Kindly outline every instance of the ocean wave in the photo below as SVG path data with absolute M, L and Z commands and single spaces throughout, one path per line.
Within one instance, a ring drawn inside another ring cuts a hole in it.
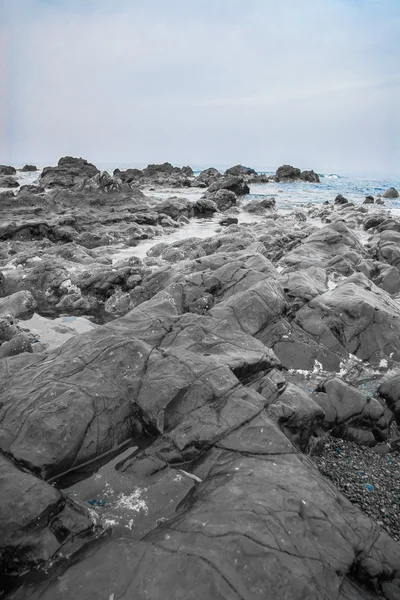
M 339 179 L 340 177 L 339 175 L 335 174 L 322 174 L 319 176 L 328 179 Z

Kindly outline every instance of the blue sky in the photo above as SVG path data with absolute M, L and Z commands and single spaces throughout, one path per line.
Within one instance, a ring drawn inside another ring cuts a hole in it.
M 391 0 L 157 0 L 0 0 L 0 163 L 51 162 L 66 154 L 83 156 L 97 163 L 118 162 L 144 163 L 168 160 L 177 164 L 191 163 L 228 165 L 239 162 L 250 165 L 275 167 L 284 162 L 321 171 L 345 170 L 400 173 L 400 1 Z

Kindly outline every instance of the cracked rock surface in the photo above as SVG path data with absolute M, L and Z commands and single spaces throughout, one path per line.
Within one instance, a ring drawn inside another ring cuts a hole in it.
M 171 199 L 157 203 L 132 187 L 132 182 L 207 187 L 225 210 L 248 187 L 240 172 L 223 176 L 211 169 L 195 179 L 186 167 L 177 170 L 168 163 L 106 175 L 82 159 L 63 158 L 58 166 L 42 173 L 41 184 L 50 188 L 45 202 L 78 205 L 85 196 L 98 213 L 87 214 L 84 228 L 77 218 L 25 219 L 2 228 L 5 271 L 0 279 L 1 295 L 74 310 L 84 302 L 113 304 L 116 318 L 73 338 L 50 352 L 26 352 L 0 358 L 0 551 L 1 589 L 12 600 L 96 600 L 259 599 L 394 600 L 400 598 L 400 549 L 396 528 L 382 528 L 375 512 L 351 492 L 353 462 L 341 467 L 335 445 L 359 458 L 391 453 L 397 469 L 394 434 L 399 403 L 396 374 L 400 357 L 400 305 L 386 268 L 398 270 L 394 249 L 384 251 L 382 221 L 374 220 L 371 245 L 362 244 L 356 231 L 365 221 L 365 213 L 350 205 L 324 207 L 316 217 L 332 221 L 319 229 L 306 222 L 313 210 L 283 218 L 271 207 L 251 226 L 232 224 L 212 238 L 183 240 L 153 248 L 148 256 L 158 267 L 152 271 L 144 261 L 111 265 L 103 248 L 105 237 L 121 235 L 121 226 L 154 228 L 207 208 L 207 204 Z M 20 324 L 5 314 L 0 332 L 6 344 L 20 334 Z M 27 189 L 14 198 L 26 204 L 33 196 Z M 95 215 L 103 214 L 100 226 L 90 231 Z M 32 254 L 45 239 L 40 262 Z M 385 475 L 376 466 L 378 459 L 370 460 L 377 478 Z M 17 264 L 22 264 L 26 278 L 18 277 Z M 110 198 L 116 200 L 114 213 L 109 207 Z M 10 248 L 16 250 L 10 266 Z

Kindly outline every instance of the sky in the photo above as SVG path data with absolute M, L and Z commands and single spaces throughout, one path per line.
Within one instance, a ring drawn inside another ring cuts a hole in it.
M 370 172 L 400 175 L 400 0 L 0 0 L 0 164 L 55 164 L 62 155 L 81 156 L 97 164 L 140 164 L 169 161 L 174 164 L 229 165 L 240 163 L 258 168 L 275 168 L 284 163 L 319 172 Z

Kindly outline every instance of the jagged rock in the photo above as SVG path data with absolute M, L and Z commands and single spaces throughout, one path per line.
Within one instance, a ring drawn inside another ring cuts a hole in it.
M 383 193 L 383 198 L 390 199 L 394 199 L 399 197 L 399 192 L 393 187 L 391 187 Z
M 357 274 L 346 279 L 333 290 L 312 299 L 307 306 L 296 313 L 296 321 L 307 331 L 316 333 L 320 340 L 329 332 L 333 333 L 336 339 L 348 351 L 362 360 L 367 360 L 376 366 L 382 359 L 386 359 L 392 356 L 394 360 L 400 360 L 400 309 L 397 303 L 385 292 L 376 286 L 363 275 Z
M 300 308 L 300 306 L 308 302 L 313 298 L 327 291 L 327 276 L 325 270 L 317 267 L 311 267 L 305 270 L 287 272 L 280 275 L 279 280 L 287 297 L 293 302 L 297 302 L 297 307 Z
M 57 557 L 61 550 L 66 553 L 78 550 L 84 540 L 79 541 L 78 536 L 90 534 L 96 528 L 87 510 L 66 498 L 55 488 L 17 466 L 0 453 L 0 479 L 1 499 L 0 524 L 0 574 L 18 574 Z
M 219 211 L 225 211 L 232 207 L 236 205 L 237 200 L 237 196 L 233 191 L 226 189 L 220 189 L 213 193 L 208 193 L 206 197 L 211 200 L 215 203 Z
M 42 172 L 39 179 L 39 184 L 46 188 L 60 187 L 63 188 L 70 188 L 77 185 L 82 185 L 86 180 L 91 178 L 98 174 L 99 170 L 96 166 L 81 158 L 75 158 L 67 156 L 59 159 L 57 167 L 45 167 Z
M 0 176 L 16 175 L 16 170 L 14 167 L 5 165 L 0 165 Z
M 223 176 L 219 178 L 213 183 L 209 186 L 208 191 L 211 193 L 223 189 L 229 190 L 233 192 L 238 196 L 242 196 L 250 193 L 250 188 L 245 182 L 242 177 L 230 175 L 227 176 Z
M 18 191 L 18 196 L 19 200 L 22 196 L 38 195 L 46 193 L 45 192 L 45 188 L 41 186 L 37 185 L 21 185 Z
M 377 245 L 377 254 L 379 259 L 388 263 L 400 271 L 400 249 L 399 245 L 400 241 L 400 233 L 396 231 L 392 230 L 385 230 L 380 233 L 379 239 Z
M 36 172 L 38 170 L 36 166 L 34 165 L 27 164 L 20 170 L 23 172 Z
M 139 169 L 132 169 L 130 168 L 124 171 L 120 171 L 119 169 L 115 169 L 113 173 L 114 176 L 119 178 L 120 179 L 125 183 L 130 183 L 139 179 L 143 176 L 143 172 Z
M 311 266 L 325 267 L 336 257 L 344 257 L 352 264 L 359 263 L 363 254 L 363 248 L 356 235 L 342 222 L 337 222 L 326 226 L 318 230 L 307 237 L 298 245 L 293 250 L 288 252 L 282 260 L 285 264 L 299 268 L 307 268 Z
M 311 396 L 321 407 L 325 413 L 322 425 L 326 431 L 330 431 L 333 436 L 353 441 L 360 445 L 374 446 L 388 438 L 391 415 L 376 399 L 370 397 L 358 389 L 354 388 L 337 378 L 333 378 L 320 384 Z
M 19 182 L 12 176 L 5 175 L 0 177 L 0 188 L 16 188 L 20 186 Z
M 196 178 L 194 184 L 195 186 L 204 187 L 208 187 L 218 179 L 222 177 L 221 173 L 216 169 L 211 167 L 202 171 Z
M 269 405 L 267 412 L 272 419 L 277 422 L 288 438 L 302 450 L 306 449 L 311 436 L 321 423 L 324 417 L 324 410 L 306 393 L 295 385 L 288 383 L 283 392 L 273 403 Z

